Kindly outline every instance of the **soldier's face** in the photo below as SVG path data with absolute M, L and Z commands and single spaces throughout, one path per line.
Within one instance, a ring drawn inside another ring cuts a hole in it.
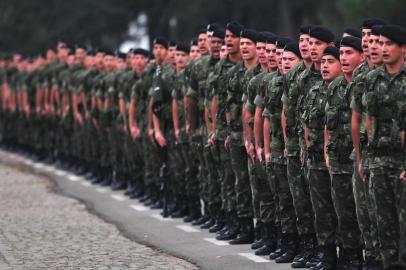
M 210 50 L 212 57 L 217 59 L 220 58 L 220 52 L 222 44 L 222 39 L 217 37 L 211 37 L 210 40 Z
M 234 55 L 240 52 L 240 38 L 232 33 L 231 31 L 227 30 L 226 31 L 225 38 L 225 42 L 228 54 Z
M 57 56 L 54 50 L 50 49 L 47 50 L 47 55 L 46 57 L 48 61 L 53 61 L 55 60 Z
M 240 49 L 242 57 L 243 60 L 246 61 L 252 60 L 256 58 L 257 57 L 256 44 L 256 43 L 251 40 L 247 38 L 241 38 L 240 41 Z
M 282 58 L 284 50 L 284 49 L 277 48 L 276 51 L 275 57 L 276 59 L 277 64 L 279 71 L 283 72 L 282 62 Z
M 369 38 L 368 47 L 370 60 L 374 65 L 378 65 L 382 64 L 382 52 L 381 47 L 379 41 L 380 36 L 378 35 L 373 35 L 371 34 Z
M 74 55 L 69 55 L 67 59 L 67 63 L 70 67 L 71 66 L 75 64 L 75 59 Z
M 363 59 L 363 58 L 362 54 L 358 51 L 351 47 L 340 47 L 340 61 L 342 68 L 342 72 L 348 74 L 352 74 L 353 70 L 360 64 Z
M 258 54 L 258 59 L 259 63 L 263 65 L 269 63 L 267 62 L 266 51 L 266 43 L 262 42 L 257 42 L 256 46 L 257 56 Z
M 396 43 L 386 37 L 382 36 L 380 36 L 380 40 L 379 41 L 381 46 L 382 54 L 382 58 L 385 65 L 393 65 L 404 59 L 405 47 L 406 46 L 400 46 Z
M 302 58 L 307 60 L 311 60 L 310 50 L 309 48 L 309 44 L 310 36 L 307 34 L 301 34 L 299 38 L 299 47 Z
M 267 43 L 266 46 L 267 55 L 268 65 L 271 69 L 275 70 L 278 66 L 278 64 L 276 60 L 276 45 L 271 43 Z
M 176 59 L 175 61 L 176 46 L 172 46 L 168 48 L 168 57 L 173 65 L 175 65 Z
M 220 59 L 221 59 L 227 56 L 227 54 L 228 54 L 226 45 L 222 45 L 221 47 L 220 54 Z
M 183 70 L 186 66 L 188 64 L 189 60 L 190 59 L 188 54 L 182 51 L 176 51 L 175 56 L 176 62 L 176 66 L 179 70 Z
M 299 64 L 301 60 L 295 53 L 289 51 L 285 51 L 283 52 L 282 61 L 282 73 L 285 74 L 294 67 L 298 65 Z
M 104 57 L 103 53 L 99 52 L 96 55 L 94 60 L 95 62 L 96 67 L 100 70 L 102 70 L 104 67 Z
M 198 37 L 198 45 L 201 56 L 202 55 L 208 54 L 208 47 L 207 34 L 205 33 L 200 33 Z
M 309 44 L 311 56 L 311 59 L 313 63 L 317 63 L 320 62 L 323 55 L 323 53 L 326 47 L 328 47 L 329 44 L 318 39 L 313 37 L 310 37 Z
M 113 71 L 115 67 L 115 61 L 113 56 L 109 55 L 105 55 L 103 60 L 105 69 L 108 71 Z
M 195 59 L 199 57 L 200 57 L 200 51 L 198 46 L 197 45 L 193 45 L 192 47 L 191 45 L 190 51 L 190 55 L 189 53 L 190 59 Z
M 155 44 L 153 48 L 153 53 L 155 60 L 158 64 L 160 64 L 166 59 L 167 55 L 167 49 L 163 46 L 160 44 Z
M 69 54 L 69 48 L 63 47 L 61 47 L 58 51 L 58 58 L 62 60 L 64 60 L 68 58 Z
M 132 65 L 133 69 L 139 72 L 142 72 L 144 70 L 147 63 L 147 59 L 144 55 L 138 54 L 137 54 L 133 56 L 132 61 Z
M 321 74 L 324 81 L 330 82 L 340 75 L 341 75 L 342 71 L 341 70 L 341 66 L 340 61 L 333 56 L 331 55 L 323 55 L 321 61 Z
M 81 48 L 77 48 L 75 52 L 75 56 L 76 62 L 81 63 L 83 63 L 85 59 L 86 55 L 86 51 L 85 50 Z
M 371 29 L 365 28 L 363 28 L 362 31 L 362 46 L 364 55 L 368 57 L 369 55 L 369 45 L 368 47 L 369 38 L 371 34 Z

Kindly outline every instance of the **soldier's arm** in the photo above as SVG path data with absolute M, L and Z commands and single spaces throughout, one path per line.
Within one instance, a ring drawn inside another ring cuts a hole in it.
M 270 147 L 271 141 L 270 128 L 270 120 L 268 117 L 264 117 L 263 126 L 263 136 L 264 140 L 263 141 L 264 145 L 265 161 L 268 163 L 272 162 L 271 161 L 271 151 Z
M 282 108 L 281 119 L 281 124 L 283 136 L 283 137 L 285 144 L 287 139 L 286 126 L 287 125 L 286 122 L 287 122 L 286 119 L 285 111 L 288 109 L 288 105 L 284 103 L 282 107 L 283 109 Z
M 176 98 L 174 97 L 172 100 L 172 117 L 174 128 L 175 136 L 176 140 L 179 140 L 179 136 L 180 132 L 179 127 L 179 113 L 178 102 Z

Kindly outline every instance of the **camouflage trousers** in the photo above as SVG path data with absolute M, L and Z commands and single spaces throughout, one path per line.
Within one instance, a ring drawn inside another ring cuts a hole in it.
M 144 143 L 144 158 L 145 162 L 144 171 L 144 182 L 146 186 L 153 184 L 155 185 L 159 185 L 159 180 L 160 164 L 161 166 L 159 155 L 159 150 L 158 146 L 155 142 L 151 142 L 148 138 L 145 138 Z
M 360 232 L 357 220 L 355 209 L 355 205 L 353 193 L 352 178 L 351 174 L 332 174 L 331 179 L 332 192 L 332 197 L 337 218 L 337 232 L 340 237 L 341 243 L 344 248 L 353 249 L 362 249 L 361 242 Z
M 357 218 L 358 223 L 362 238 L 365 250 L 365 256 L 378 259 L 379 255 L 379 246 L 377 233 L 377 229 L 376 218 L 371 199 L 369 187 L 370 182 L 368 176 L 365 180 L 361 178 L 358 172 L 358 167 L 356 162 L 354 162 L 354 171 L 352 177 L 353 187 L 353 191 L 355 202 L 355 206 Z
M 235 179 L 233 171 L 231 165 L 230 150 L 224 147 L 224 140 L 217 140 L 211 148 L 212 156 L 216 162 L 215 163 L 215 170 L 216 168 L 221 190 L 221 209 L 225 212 L 233 212 L 236 210 L 235 185 Z
M 267 189 L 262 189 L 265 188 L 261 186 L 261 182 L 262 183 L 267 181 L 267 177 L 265 167 L 257 159 L 254 163 L 250 158 L 247 159 L 248 167 L 248 171 L 250 183 L 252 198 L 253 216 L 259 221 L 261 217 L 260 207 L 261 203 L 261 191 L 266 192 L 270 190 L 269 185 Z
M 297 154 L 297 156 L 288 156 L 287 161 L 287 175 L 289 186 L 292 196 L 296 217 L 297 217 L 296 224 L 299 235 L 311 234 L 315 234 L 314 225 L 314 214 L 310 197 L 309 185 L 307 180 L 302 169 L 300 158 Z
M 230 138 L 230 148 L 231 164 L 235 177 L 235 184 L 236 206 L 236 210 L 238 218 L 252 218 L 253 214 L 252 199 L 251 190 L 248 172 L 247 160 L 247 156 L 246 149 L 240 141 L 240 139 L 235 140 Z
M 284 234 L 297 235 L 296 220 L 296 216 L 291 193 L 287 177 L 287 170 L 286 165 L 282 164 L 272 163 L 272 168 L 275 175 L 275 183 L 276 205 L 276 209 L 281 228 L 281 233 Z
M 406 204 L 405 195 L 405 183 L 402 183 L 399 178 L 401 170 L 382 166 L 377 168 L 370 168 L 370 181 L 372 196 L 372 200 L 376 211 L 376 215 L 381 257 L 385 268 L 392 266 L 401 266 L 406 267 L 406 261 L 405 238 L 406 234 L 405 229 Z
M 316 234 L 318 241 L 319 245 L 324 246 L 336 245 L 336 236 L 337 220 L 335 211 L 332 200 L 331 189 L 331 183 L 330 176 L 327 170 L 320 170 L 309 168 L 309 182 L 310 192 L 313 210 L 315 215 L 315 224 Z

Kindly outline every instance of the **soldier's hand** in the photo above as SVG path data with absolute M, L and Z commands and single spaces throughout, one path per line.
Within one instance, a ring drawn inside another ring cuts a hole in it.
M 271 161 L 272 157 L 270 151 L 269 153 L 265 153 L 265 161 L 267 164 L 271 164 Z
M 164 147 L 166 144 L 166 140 L 164 136 L 163 137 L 162 133 L 158 132 L 155 134 L 155 138 L 158 143 L 161 147 Z
M 406 171 L 403 170 L 401 174 L 400 173 L 400 178 L 401 182 L 406 182 Z
M 180 137 L 180 130 L 179 129 L 175 129 L 175 133 L 174 131 L 175 135 L 176 141 L 179 141 Z
M 284 150 L 284 157 L 287 158 L 288 158 L 288 152 L 286 148 Z
M 131 135 L 133 139 L 135 139 L 139 137 L 140 136 L 140 132 L 139 128 L 133 127 L 131 129 Z
M 365 177 L 364 172 L 363 174 L 362 162 L 357 162 L 358 172 L 359 175 L 362 180 L 364 181 L 366 180 Z
M 257 159 L 261 162 L 265 161 L 264 160 L 263 153 L 264 152 L 262 147 L 257 147 L 256 150 Z
M 155 141 L 154 140 L 154 130 L 152 128 L 148 128 L 148 136 L 151 142 Z
M 213 133 L 209 135 L 207 143 L 210 145 L 214 145 L 215 144 L 215 140 L 216 136 L 214 131 Z
M 252 143 L 248 143 L 248 152 L 247 152 L 251 159 L 254 164 L 255 162 L 255 148 L 253 144 Z

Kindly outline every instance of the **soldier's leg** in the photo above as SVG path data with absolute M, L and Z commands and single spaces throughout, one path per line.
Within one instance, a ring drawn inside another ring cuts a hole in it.
M 236 239 L 230 241 L 230 244 L 243 244 L 252 243 L 254 239 L 253 213 L 252 200 L 252 196 L 248 172 L 247 154 L 244 146 L 238 141 L 230 140 L 230 146 L 231 162 L 234 174 L 235 174 L 235 188 L 236 200 L 237 216 L 241 227 L 240 232 Z
M 335 264 L 336 258 L 336 239 L 337 217 L 333 206 L 331 192 L 331 183 L 330 176 L 327 170 L 323 170 L 309 169 L 309 182 L 310 192 L 313 210 L 315 214 L 315 226 L 318 243 L 324 252 L 323 258 L 320 260 L 323 262 L 327 262 L 330 264 Z
M 248 165 L 248 172 L 250 184 L 252 200 L 253 213 L 253 217 L 255 218 L 257 222 L 256 221 L 254 232 L 255 230 L 255 241 L 262 241 L 261 236 L 261 227 L 262 223 L 260 220 L 260 198 L 259 196 L 260 192 L 259 188 L 260 184 L 259 174 L 258 170 L 261 165 L 259 162 L 254 164 L 250 158 L 247 159 Z
M 258 188 L 259 192 L 260 216 L 259 220 L 262 224 L 261 235 L 263 239 L 263 245 L 255 251 L 255 255 L 268 255 L 276 250 L 277 246 L 277 242 L 278 226 L 276 226 L 276 204 L 275 181 L 275 175 L 270 164 L 267 165 L 263 164 L 257 164 L 256 169 L 257 174 L 259 181 L 259 186 Z
M 332 197 L 335 210 L 337 217 L 337 231 L 340 237 L 343 250 L 340 249 L 340 263 L 347 263 L 359 268 L 362 267 L 363 261 L 361 238 L 361 234 L 357 220 L 355 209 L 355 204 L 354 200 L 351 174 L 334 174 L 331 176 L 332 188 Z
M 287 169 L 286 165 L 282 164 L 273 163 L 273 169 L 275 176 L 275 184 L 276 194 L 278 194 L 277 209 L 278 214 L 281 226 L 281 247 L 283 254 L 279 257 L 274 259 L 278 263 L 288 263 L 292 262 L 297 253 L 298 245 L 298 234 L 296 224 L 296 218 L 295 209 L 293 203 L 292 195 L 290 189 L 287 177 Z
M 401 209 L 405 207 L 400 205 L 400 199 L 402 192 L 402 184 L 399 179 L 401 170 L 384 167 L 378 168 L 371 168 L 370 173 L 371 189 L 373 197 L 373 202 L 375 206 L 376 212 L 378 232 L 378 236 L 380 244 L 381 257 L 383 262 L 383 269 L 395 266 L 401 266 L 405 267 L 406 266 L 401 264 L 399 248 L 400 230 L 400 217 Z

